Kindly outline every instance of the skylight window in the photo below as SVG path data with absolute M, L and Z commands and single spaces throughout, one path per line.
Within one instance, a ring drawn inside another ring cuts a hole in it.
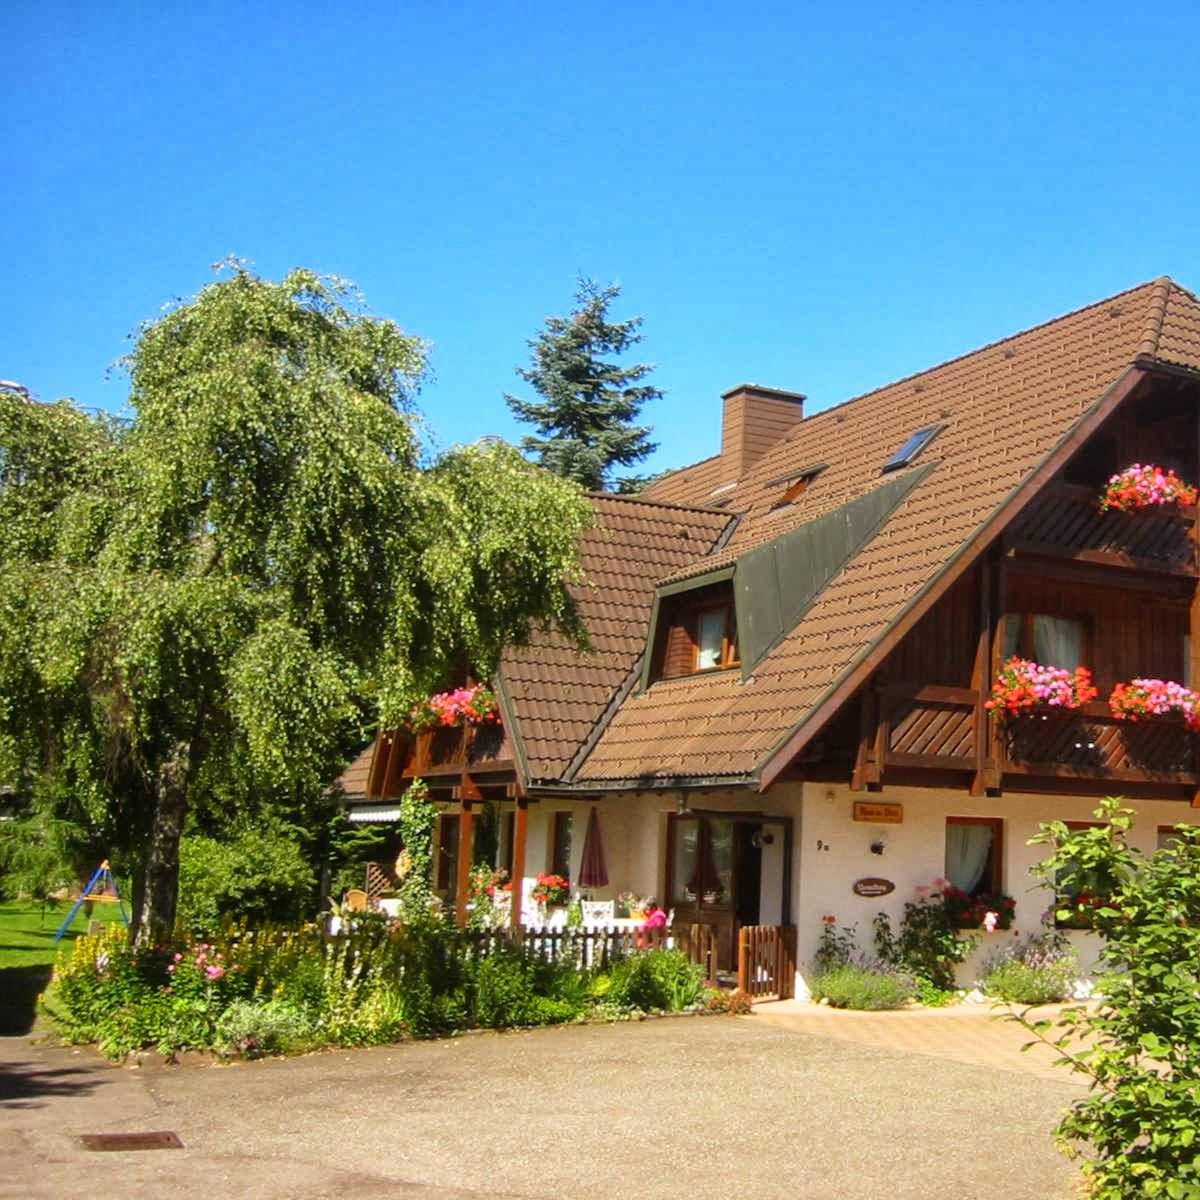
M 935 436 L 945 427 L 941 425 L 932 425 L 918 430 L 912 434 L 902 446 L 882 467 L 883 472 L 893 471 L 910 465 Z
M 768 486 L 772 487 L 782 485 L 784 490 L 772 504 L 770 512 L 789 506 L 798 500 L 821 472 L 825 470 L 825 464 L 805 468 L 801 471 L 772 481 Z

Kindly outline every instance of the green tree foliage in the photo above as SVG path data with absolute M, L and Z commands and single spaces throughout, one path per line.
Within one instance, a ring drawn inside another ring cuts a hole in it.
M 531 341 L 532 367 L 518 370 L 518 374 L 543 398 L 532 402 L 507 394 L 506 403 L 519 419 L 536 426 L 538 436 L 525 436 L 521 447 L 545 468 L 590 490 L 601 490 L 610 484 L 613 466 L 629 466 L 645 459 L 657 446 L 649 440 L 650 428 L 633 424 L 645 402 L 661 397 L 661 389 L 640 383 L 653 369 L 647 364 L 624 366 L 603 356 L 619 355 L 642 340 L 640 317 L 614 323 L 608 319 L 608 307 L 621 291 L 616 284 L 603 288 L 582 278 L 575 295 L 575 310 L 567 317 L 548 317 L 543 332 Z M 642 480 L 631 478 L 620 482 L 620 490 L 635 490 Z
M 189 817 L 209 834 L 268 805 L 320 793 L 348 746 L 376 719 L 390 724 L 464 665 L 486 677 L 506 643 L 523 641 L 537 623 L 583 638 L 567 588 L 588 511 L 578 489 L 534 468 L 508 447 L 460 449 L 426 465 L 414 429 L 413 397 L 424 368 L 423 345 L 389 321 L 369 317 L 347 285 L 300 270 L 274 284 L 235 264 L 231 274 L 143 329 L 128 363 L 131 421 L 93 420 L 69 404 L 39 405 L 16 393 L 0 391 L 0 775 L 26 796 L 48 781 L 83 812 L 119 866 L 134 873 L 138 940 L 164 943 L 175 921 L 180 836 Z
M 1028 1027 L 1063 1053 L 1060 1061 L 1089 1078 L 1092 1094 L 1074 1105 L 1056 1131 L 1068 1153 L 1085 1151 L 1083 1168 L 1095 1197 L 1105 1200 L 1139 1197 L 1200 1198 L 1200 906 L 1200 828 L 1180 825 L 1172 844 L 1147 858 L 1127 842 L 1133 812 L 1111 797 L 1096 811 L 1102 825 L 1072 832 L 1061 822 L 1046 823 L 1033 841 L 1051 846 L 1052 852 L 1037 871 L 1067 897 L 1098 877 L 1109 881 L 1109 891 L 1093 910 L 1093 923 L 1105 942 L 1096 984 L 1102 999 L 1095 1009 L 1067 1009 L 1056 1031 L 1049 1021 L 1025 1021 Z M 1067 919 L 1074 909 L 1060 903 L 1059 919 Z
M 301 851 L 302 840 L 295 831 L 270 825 L 230 831 L 224 840 L 185 834 L 180 843 L 179 915 L 181 924 L 197 935 L 213 932 L 225 916 L 250 923 L 296 921 L 307 906 L 317 882 L 314 872 Z

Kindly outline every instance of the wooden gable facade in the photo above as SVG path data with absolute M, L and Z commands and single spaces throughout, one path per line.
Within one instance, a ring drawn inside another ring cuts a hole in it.
M 1200 739 L 1175 716 L 1120 721 L 1106 701 L 1116 683 L 1154 677 L 1191 685 L 1200 678 L 1200 609 L 1196 510 L 1172 505 L 1130 512 L 1100 511 L 1099 499 L 1108 477 L 1134 462 L 1170 466 L 1189 482 L 1200 478 L 1200 381 L 1149 371 L 1102 425 L 1069 455 L 1017 516 L 892 647 L 864 684 L 787 771 L 785 776 L 850 781 L 855 790 L 878 790 L 886 784 L 964 789 L 975 795 L 1016 791 L 1102 795 L 1117 789 L 1129 795 L 1200 801 Z M 1021 643 L 1015 625 L 1034 615 L 1069 621 L 1081 631 L 1084 664 L 1091 669 L 1100 696 L 1078 710 L 1044 710 L 1016 717 L 993 714 L 983 707 L 1005 655 Z

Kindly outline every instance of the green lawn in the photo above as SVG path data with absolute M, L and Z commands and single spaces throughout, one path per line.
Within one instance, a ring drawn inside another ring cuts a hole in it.
M 53 962 L 59 949 L 87 930 L 88 920 L 81 909 L 60 943 L 53 942 L 55 933 L 70 910 L 70 903 L 47 905 L 44 914 L 40 905 L 24 901 L 0 902 L 0 1035 L 15 1035 L 27 1033 L 33 1025 L 37 998 L 49 982 Z M 92 919 L 108 921 L 120 920 L 117 904 L 95 904 Z
M 61 942 L 54 943 L 54 935 L 70 910 L 69 902 L 46 905 L 44 916 L 41 906 L 27 901 L 0 902 L 0 973 L 6 968 L 52 964 L 59 948 L 87 930 L 88 920 L 81 908 Z M 91 920 L 119 920 L 118 906 L 111 904 L 95 904 Z M 4 978 L 0 974 L 0 988 Z

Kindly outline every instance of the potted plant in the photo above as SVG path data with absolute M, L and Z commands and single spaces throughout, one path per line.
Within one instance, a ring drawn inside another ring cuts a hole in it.
M 569 880 L 560 875 L 554 874 L 539 874 L 530 894 L 534 902 L 547 908 L 564 905 L 568 902 L 570 886 Z
M 645 899 L 633 891 L 621 891 L 616 898 L 617 904 L 625 913 L 628 917 L 635 920 L 644 921 L 646 917 Z

